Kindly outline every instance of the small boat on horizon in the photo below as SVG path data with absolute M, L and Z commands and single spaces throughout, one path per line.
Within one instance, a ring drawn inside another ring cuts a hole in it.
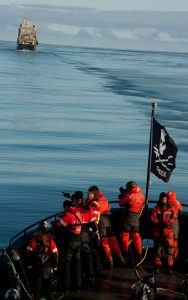
M 36 25 L 32 22 L 27 20 L 24 20 L 19 26 L 18 32 L 17 43 L 17 49 L 20 50 L 28 50 L 35 51 L 36 49 L 36 45 L 38 45 L 38 42 L 36 34 L 37 30 L 37 29 Z

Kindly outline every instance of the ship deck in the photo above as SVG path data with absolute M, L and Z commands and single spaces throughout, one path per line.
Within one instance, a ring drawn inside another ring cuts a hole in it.
M 98 272 L 94 283 L 89 287 L 85 286 L 81 289 L 79 294 L 74 293 L 70 293 L 64 296 L 64 299 L 97 300 L 116 300 L 131 299 L 132 292 L 131 287 L 139 280 L 133 268 L 124 267 L 124 268 L 115 266 L 113 269 L 103 270 Z M 172 275 L 168 275 L 163 268 L 159 275 L 154 275 L 157 288 L 158 289 L 156 299 L 188 299 L 182 293 L 180 296 L 180 287 L 181 283 L 185 278 L 185 274 L 188 273 L 188 265 L 187 248 L 188 242 L 187 238 L 188 214 L 184 213 L 180 217 L 179 252 L 179 258 L 174 267 L 174 271 Z M 150 231 L 151 227 L 149 222 L 150 218 L 149 213 L 142 215 L 141 230 L 143 239 L 142 242 L 145 249 L 143 253 L 145 257 L 141 265 L 137 268 L 139 277 L 141 277 L 145 274 L 153 274 L 153 269 L 152 265 L 153 257 L 153 246 Z M 24 254 L 28 239 L 30 239 L 39 223 L 38 222 L 28 227 L 13 237 L 10 241 L 9 248 L 12 249 L 19 249 L 19 253 L 24 263 Z M 114 227 L 118 235 L 119 229 L 118 227 L 121 209 L 113 209 L 112 219 L 113 221 Z M 52 225 L 59 213 L 54 214 L 45 219 L 47 220 L 51 220 Z M 187 295 L 188 293 L 188 278 L 187 280 Z M 24 277 L 24 274 L 20 274 Z
M 78 294 L 69 292 L 69 294 L 64 296 L 64 299 L 68 299 L 75 300 L 73 299 L 88 300 L 116 300 L 130 299 L 132 294 L 131 286 L 138 281 L 135 273 L 132 268 L 113 268 L 115 269 L 105 270 L 99 272 L 97 277 L 94 282 L 92 287 L 83 289 Z M 181 282 L 184 278 L 184 274 L 174 270 L 173 275 L 165 274 L 165 271 L 155 276 L 155 278 L 157 289 L 156 299 L 172 300 L 175 299 L 185 299 L 184 296 L 180 294 L 179 289 Z M 138 267 L 138 274 L 142 277 L 142 273 L 152 273 L 152 268 Z

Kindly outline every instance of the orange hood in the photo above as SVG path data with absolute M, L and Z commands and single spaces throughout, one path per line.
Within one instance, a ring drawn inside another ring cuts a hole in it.
M 130 191 L 132 193 L 142 193 L 142 189 L 138 186 L 133 187 Z
M 177 200 L 176 197 L 176 193 L 172 190 L 168 192 L 167 195 L 168 203 L 171 204 L 175 204 Z

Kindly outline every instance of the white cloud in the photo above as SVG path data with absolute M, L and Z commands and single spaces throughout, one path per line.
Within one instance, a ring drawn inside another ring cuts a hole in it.
M 178 39 L 173 39 L 169 34 L 164 32 L 160 32 L 159 34 L 158 32 L 158 39 L 162 42 L 172 42 Z
M 129 30 L 131 29 L 119 30 L 112 30 L 116 37 L 120 39 L 131 40 L 140 40 L 144 41 L 148 40 L 149 41 L 158 41 L 162 43 L 177 43 L 179 42 L 184 43 L 188 43 L 188 39 L 185 38 L 173 37 L 168 33 L 167 32 L 159 31 L 158 29 L 154 28 L 136 28 L 136 29 Z
M 83 28 L 92 36 L 97 37 L 101 37 L 101 33 L 99 29 L 97 28 L 96 28 L 92 27 L 94 28 L 90 27 L 88 28 Z
M 155 37 L 158 33 L 159 30 L 155 28 L 151 27 L 152 28 L 148 27 L 150 28 L 138 28 L 136 29 L 137 35 L 138 38 L 142 38 L 146 39 L 147 38 L 151 38 Z
M 65 24 L 49 23 L 51 24 L 47 24 L 47 26 L 46 26 L 49 30 L 57 32 L 61 32 L 72 35 L 78 34 L 78 32 L 79 32 L 81 28 L 79 27 L 73 26 L 63 25 Z
M 135 40 L 140 39 L 146 39 L 154 37 L 158 34 L 158 30 L 154 28 L 136 28 L 134 29 L 114 30 L 113 31 L 114 34 L 119 38 Z
M 49 30 L 57 32 L 63 32 L 64 34 L 75 35 L 80 34 L 80 32 L 84 31 L 89 35 L 95 37 L 101 37 L 101 33 L 99 29 L 94 27 L 86 27 L 72 26 L 62 24 L 52 23 L 51 23 L 46 26 Z
M 112 30 L 112 31 L 115 35 L 115 36 L 119 38 L 126 39 L 136 40 L 137 38 L 137 34 L 135 30 Z

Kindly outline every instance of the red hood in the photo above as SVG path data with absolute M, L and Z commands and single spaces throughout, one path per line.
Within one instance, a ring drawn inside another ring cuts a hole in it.
M 176 193 L 172 190 L 168 192 L 167 195 L 168 203 L 171 204 L 176 203 L 177 199 L 176 198 Z
M 179 211 L 180 212 L 182 212 L 183 207 L 182 207 L 181 203 L 177 200 L 176 195 L 176 193 L 175 192 L 171 190 L 171 192 L 170 190 L 167 194 L 167 197 L 169 205 L 173 207 Z

